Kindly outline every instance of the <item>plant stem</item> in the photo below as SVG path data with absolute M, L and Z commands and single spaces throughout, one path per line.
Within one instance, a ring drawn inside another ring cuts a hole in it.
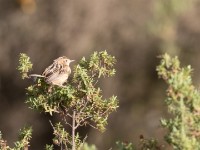
M 75 125 L 76 127 L 75 123 L 75 119 L 76 113 L 77 112 L 73 111 L 72 122 L 72 150 L 76 150 L 75 136 Z

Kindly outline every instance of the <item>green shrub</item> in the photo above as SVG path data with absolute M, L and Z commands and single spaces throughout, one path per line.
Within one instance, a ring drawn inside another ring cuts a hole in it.
M 194 87 L 191 76 L 192 70 L 191 66 L 181 67 L 180 62 L 177 57 L 172 58 L 168 54 L 164 54 L 161 58 L 160 64 L 157 68 L 158 73 L 159 77 L 163 78 L 168 85 L 166 102 L 169 112 L 173 116 L 169 119 L 162 119 L 161 122 L 162 126 L 168 129 L 168 133 L 166 137 L 167 142 L 172 145 L 175 150 L 200 150 L 200 95 L 199 90 Z
M 109 114 L 116 110 L 118 106 L 118 101 L 116 95 L 106 99 L 103 99 L 102 90 L 97 85 L 99 78 L 104 77 L 109 77 L 114 75 L 115 73 L 114 65 L 116 62 L 115 58 L 107 53 L 105 50 L 101 52 L 94 52 L 89 59 L 83 57 L 78 64 L 74 66 L 73 71 L 71 78 L 64 87 L 55 86 L 49 85 L 44 81 L 44 78 L 37 78 L 35 82 L 27 88 L 27 96 L 26 103 L 33 109 L 52 115 L 59 114 L 64 122 L 64 124 L 71 127 L 72 132 L 67 131 L 65 127 L 60 122 L 56 123 L 51 123 L 54 130 L 54 136 L 53 143 L 61 147 L 61 149 L 67 149 L 71 148 L 73 150 L 81 148 L 84 142 L 84 138 L 81 138 L 76 131 L 77 128 L 88 125 L 103 132 L 105 128 Z M 21 54 L 20 56 L 18 69 L 22 75 L 22 79 L 29 78 L 28 73 L 32 68 L 32 64 L 29 57 L 25 54 Z M 47 144 L 46 149 L 53 149 L 53 147 Z M 50 86 L 51 90 L 49 91 Z

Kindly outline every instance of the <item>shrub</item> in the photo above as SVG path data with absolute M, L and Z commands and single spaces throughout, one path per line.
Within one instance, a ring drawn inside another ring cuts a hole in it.
M 26 103 L 33 109 L 52 115 L 56 114 L 60 115 L 65 125 L 69 126 L 72 132 L 69 132 L 65 126 L 60 122 L 54 124 L 50 122 L 53 128 L 54 132 L 53 131 L 54 136 L 53 143 L 59 146 L 63 149 L 71 148 L 73 150 L 81 148 L 84 142 L 84 138 L 81 138 L 76 131 L 79 127 L 88 125 L 103 132 L 105 128 L 109 114 L 116 110 L 118 106 L 118 101 L 116 95 L 106 99 L 103 99 L 102 90 L 96 85 L 101 77 L 109 77 L 114 75 L 115 73 L 114 65 L 116 62 L 115 58 L 107 53 L 105 50 L 101 52 L 94 52 L 88 60 L 83 57 L 77 65 L 73 69 L 73 73 L 71 76 L 71 78 L 64 87 L 48 85 L 44 80 L 44 78 L 37 78 L 35 82 L 27 88 L 27 96 Z M 22 79 L 29 78 L 28 73 L 32 68 L 32 64 L 29 57 L 25 54 L 21 54 L 20 56 L 18 69 L 21 73 Z M 53 149 L 53 146 L 47 144 L 46 149 Z M 51 91 L 48 90 L 50 86 L 51 86 Z

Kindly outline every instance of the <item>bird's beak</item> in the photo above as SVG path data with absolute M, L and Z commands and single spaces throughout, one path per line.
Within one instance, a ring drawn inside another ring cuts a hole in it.
M 76 60 L 70 60 L 70 62 L 74 62 Z

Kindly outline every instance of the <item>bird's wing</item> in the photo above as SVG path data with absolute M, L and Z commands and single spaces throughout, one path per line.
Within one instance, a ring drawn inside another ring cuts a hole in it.
M 43 77 L 44 75 L 47 79 L 49 75 L 50 77 L 52 73 L 53 74 L 59 71 L 59 65 L 55 63 L 53 63 L 53 64 L 46 68 L 44 72 L 42 73 Z
M 61 72 L 60 72 L 62 69 L 62 65 L 61 65 L 57 63 L 53 63 L 53 64 L 46 68 L 42 75 L 45 76 L 45 80 L 47 83 L 51 83 L 51 81 L 52 81 L 59 76 Z
M 59 73 L 57 72 L 53 74 L 52 74 L 45 78 L 45 80 L 49 85 L 51 83 L 59 77 Z

